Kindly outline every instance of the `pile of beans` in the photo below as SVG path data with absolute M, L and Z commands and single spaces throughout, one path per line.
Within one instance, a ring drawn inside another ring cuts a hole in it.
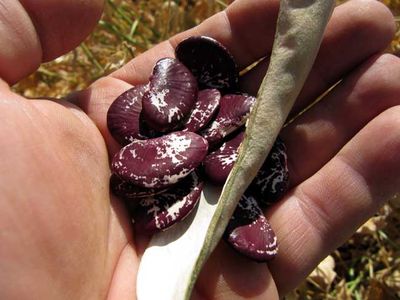
M 136 229 L 143 233 L 150 234 L 167 229 L 187 216 L 196 206 L 200 199 L 204 184 L 224 185 L 238 155 L 238 149 L 244 138 L 244 125 L 257 98 L 239 91 L 238 87 L 239 75 L 237 66 L 232 56 L 223 45 L 211 38 L 203 36 L 195 36 L 182 41 L 176 48 L 176 58 L 164 58 L 157 62 L 147 84 L 137 85 L 120 95 L 113 103 L 108 111 L 107 120 L 109 130 L 112 135 L 123 147 L 113 158 L 112 163 L 111 189 L 114 194 L 125 200 L 136 204 L 133 216 Z M 286 148 L 282 141 L 278 138 L 263 166 L 241 199 L 225 232 L 224 239 L 237 251 L 257 261 L 267 261 L 277 254 L 277 241 L 275 235 L 261 209 L 279 200 L 288 188 L 289 178 L 287 164 Z

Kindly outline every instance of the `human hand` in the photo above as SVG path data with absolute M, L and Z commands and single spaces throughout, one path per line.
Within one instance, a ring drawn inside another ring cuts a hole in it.
M 10 92 L 6 84 L 1 85 L 2 125 L 0 129 L 1 152 L 0 165 L 0 227 L 2 235 L 0 250 L 1 264 L 0 273 L 1 299 L 100 299 L 134 299 L 136 274 L 140 251 L 135 243 L 138 238 L 131 229 L 128 215 L 120 201 L 109 195 L 108 188 L 109 172 L 107 151 L 110 157 L 119 147 L 111 137 L 106 126 L 106 114 L 111 101 L 134 84 L 146 82 L 156 60 L 173 54 L 173 48 L 182 38 L 196 34 L 209 35 L 219 40 L 229 48 L 242 68 L 271 52 L 278 1 L 237 0 L 226 12 L 218 14 L 194 29 L 179 35 L 136 58 L 122 69 L 96 82 L 88 90 L 67 97 L 71 101 L 27 100 Z M 350 1 L 338 8 L 331 21 L 315 65 L 292 114 L 308 106 L 317 96 L 339 80 L 344 79 L 324 100 L 283 130 L 282 137 L 288 148 L 292 188 L 285 198 L 266 213 L 280 241 L 280 254 L 268 266 L 251 262 L 235 253 L 223 243 L 219 245 L 202 272 L 193 295 L 194 299 L 277 298 L 300 283 L 320 260 L 338 246 L 361 224 L 397 191 L 400 183 L 399 86 L 397 81 L 400 71 L 400 60 L 394 56 L 377 54 L 385 49 L 393 35 L 393 23 L 390 13 L 377 1 Z M 82 37 L 77 29 L 69 37 L 64 35 L 65 25 L 56 26 L 47 18 L 38 28 L 45 28 L 48 35 L 39 32 L 44 52 L 47 59 L 66 51 Z M 35 62 L 23 63 L 17 73 L 13 64 L 3 66 L 0 70 L 3 79 L 11 83 L 33 69 Z M 255 94 L 266 67 L 263 63 L 240 81 L 244 90 Z M 68 21 L 67 7 L 76 14 L 75 2 L 65 0 L 65 5 L 56 5 Z M 96 19 L 100 7 L 95 0 L 87 2 L 89 15 Z M 30 14 L 41 11 L 37 1 L 31 1 Z M 60 35 L 65 37 L 58 51 L 53 43 Z M 13 53 L 18 56 L 22 47 L 18 45 Z M 0 62 L 5 55 L 0 51 Z M 83 27 L 91 28 L 90 22 Z

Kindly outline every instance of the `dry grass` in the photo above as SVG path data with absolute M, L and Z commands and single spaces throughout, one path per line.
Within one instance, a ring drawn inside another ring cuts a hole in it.
M 229 1 L 219 0 L 189 0 L 173 1 L 151 0 L 106 0 L 107 4 L 104 16 L 93 34 L 77 49 L 53 62 L 42 65 L 37 72 L 15 86 L 14 90 L 28 97 L 42 96 L 61 97 L 72 91 L 85 88 L 94 80 L 111 72 L 155 44 L 175 33 L 196 25 L 207 17 L 224 8 Z M 344 245 L 332 254 L 332 259 L 328 260 L 294 292 L 286 298 L 291 299 L 400 299 L 400 197 L 392 200 L 356 234 Z M 384 0 L 383 2 L 392 10 L 400 24 L 400 0 Z M 397 35 L 389 50 L 400 56 L 400 26 Z

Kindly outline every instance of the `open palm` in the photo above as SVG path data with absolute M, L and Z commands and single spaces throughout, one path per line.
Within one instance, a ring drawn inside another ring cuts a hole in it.
M 109 194 L 109 158 L 119 147 L 106 129 L 106 114 L 109 106 L 116 97 L 134 84 L 146 82 L 154 64 L 160 58 L 173 55 L 173 48 L 181 39 L 190 35 L 209 35 L 225 43 L 242 68 L 265 56 L 264 61 L 242 78 L 242 89 L 254 94 L 266 69 L 273 38 L 279 1 L 237 0 L 226 11 L 214 16 L 196 28 L 172 38 L 136 58 L 122 69 L 96 82 L 87 90 L 70 95 L 67 101 L 27 100 L 11 92 L 5 83 L 0 84 L 1 143 L 0 164 L 0 299 L 135 299 L 136 274 L 144 241 L 132 231 L 128 215 L 122 203 Z M 266 213 L 280 240 L 280 254 L 270 265 L 253 263 L 235 253 L 223 243 L 216 249 L 199 278 L 193 297 L 197 299 L 276 298 L 296 286 L 316 265 L 322 258 L 339 245 L 389 198 L 399 191 L 400 181 L 400 96 L 400 86 L 395 79 L 400 77 L 400 60 L 394 56 L 378 54 L 387 47 L 393 33 L 393 22 L 389 11 L 376 1 L 355 0 L 337 8 L 328 28 L 321 50 L 306 85 L 295 106 L 293 115 L 307 107 L 316 97 L 339 80 L 344 79 L 322 101 L 283 130 L 282 137 L 287 144 L 292 188 L 283 201 Z M 49 0 L 33 1 L 21 1 L 35 23 L 45 59 L 55 57 L 73 46 L 94 23 L 101 7 L 98 1 L 88 1 L 85 8 L 72 4 L 76 1 L 60 0 L 54 10 L 62 9 L 63 18 L 56 26 L 39 13 L 41 3 L 53 3 Z M 1 64 L 0 75 L 8 82 L 14 82 L 33 69 L 35 64 L 21 64 Z M 79 19 L 80 30 L 75 32 L 61 22 L 77 15 L 85 12 L 93 18 Z M 70 36 L 66 36 L 63 43 L 54 43 L 52 30 L 60 35 L 68 29 Z M 0 50 L 0 62 L 6 59 Z

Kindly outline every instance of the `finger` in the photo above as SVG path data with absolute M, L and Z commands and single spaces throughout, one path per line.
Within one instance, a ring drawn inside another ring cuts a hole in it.
M 389 108 L 400 104 L 400 86 L 398 80 L 400 76 L 400 59 L 392 55 L 388 54 L 372 58 L 346 77 L 335 89 L 320 102 L 290 125 L 283 129 L 281 135 L 287 146 L 288 150 L 289 166 L 291 177 L 291 185 L 295 186 L 316 172 L 338 152 L 355 134 L 377 115 Z
M 0 44 L 8 47 L 0 47 L 0 77 L 9 83 L 14 83 L 37 68 L 41 62 L 42 52 L 41 46 L 37 34 L 31 21 L 28 15 L 22 6 L 19 1 L 0 0 L 0 7 L 7 7 L 7 10 L 0 10 Z
M 30 17 L 36 29 L 42 46 L 43 52 L 42 60 L 47 61 L 51 60 L 75 48 L 92 30 L 97 23 L 103 10 L 104 0 L 85 0 L 81 1 L 61 0 L 20 0 Z
M 385 50 L 389 44 L 393 36 L 395 29 L 395 25 L 393 17 L 389 9 L 384 5 L 378 1 L 374 1 L 356 0 L 358 1 L 350 1 L 336 8 L 329 23 L 319 52 L 313 67 L 302 91 L 292 111 L 292 115 L 296 114 L 313 102 L 315 99 L 338 81 L 346 74 L 372 55 Z M 256 94 L 260 84 L 266 72 L 269 62 L 269 58 L 265 58 L 253 71 L 248 73 L 242 78 L 241 83 L 242 89 L 252 94 Z
M 385 111 L 370 122 L 331 160 L 317 173 L 298 186 L 287 196 L 286 200 L 278 204 L 268 212 L 268 216 L 280 242 L 280 252 L 277 257 L 270 265 L 270 269 L 281 295 L 299 284 L 314 267 L 327 255 L 341 244 L 387 200 L 399 192 L 400 178 L 400 106 L 396 106 Z
M 14 83 L 36 70 L 42 61 L 47 61 L 52 59 L 71 50 L 79 44 L 87 35 L 92 30 L 101 14 L 103 0 L 86 0 L 82 1 L 74 0 L 24 0 L 16 1 L 0 0 L 0 7 L 7 8 L 0 11 L 0 45 L 8 45 L 0 48 L 0 77 L 10 84 Z

